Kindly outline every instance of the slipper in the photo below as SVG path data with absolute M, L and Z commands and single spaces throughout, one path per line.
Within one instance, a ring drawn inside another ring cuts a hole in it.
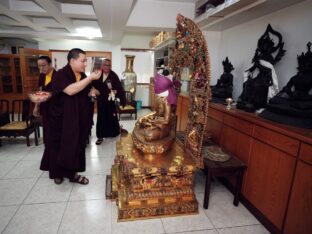
M 82 185 L 86 185 L 89 184 L 89 180 L 84 176 L 79 175 L 75 175 L 75 177 L 69 180 L 71 181 L 69 182 L 78 183 Z
M 101 138 L 97 139 L 98 140 L 94 143 L 97 145 L 99 145 L 103 142 L 103 138 Z
M 60 184 L 63 182 L 63 178 L 54 178 L 54 183 L 59 185 Z

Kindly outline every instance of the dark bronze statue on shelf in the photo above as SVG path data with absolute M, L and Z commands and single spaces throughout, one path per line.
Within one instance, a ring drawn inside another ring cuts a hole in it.
M 157 74 L 154 79 L 154 88 L 156 96 L 155 105 L 155 111 L 140 118 L 136 123 L 133 132 L 132 136 L 135 146 L 139 149 L 144 153 L 161 154 L 168 150 L 174 141 L 175 139 L 175 132 L 174 128 L 175 116 L 172 108 L 176 105 L 177 98 L 176 94 L 175 85 L 179 86 L 180 82 L 176 81 L 172 81 L 172 77 L 167 69 L 163 69 L 162 74 Z
M 296 75 L 291 78 L 287 84 L 275 97 L 271 99 L 267 105 L 267 109 L 260 114 L 261 117 L 282 123 L 305 128 L 312 128 L 312 62 L 311 41 L 307 45 L 307 52 L 297 56 L 298 65 L 297 69 L 298 71 Z
M 233 86 L 233 76 L 230 72 L 235 69 L 229 60 L 227 56 L 226 59 L 222 62 L 224 71 L 220 78 L 218 80 L 216 85 L 215 86 L 211 86 L 212 98 L 212 102 L 225 103 L 225 99 L 228 98 L 232 98 Z
M 273 66 L 280 60 L 285 53 L 284 47 L 284 43 L 282 41 L 282 37 L 280 33 L 272 29 L 271 25 L 269 24 L 264 34 L 260 37 L 254 57 L 252 61 L 253 63 L 252 67 L 247 70 L 244 75 L 245 81 L 243 85 L 243 92 L 239 97 L 237 103 L 237 108 L 242 109 L 249 112 L 253 112 L 257 110 L 266 106 L 268 98 L 272 98 L 278 91 L 278 83 L 276 74 Z M 278 42 L 275 47 L 274 42 L 270 37 L 270 33 L 278 38 Z

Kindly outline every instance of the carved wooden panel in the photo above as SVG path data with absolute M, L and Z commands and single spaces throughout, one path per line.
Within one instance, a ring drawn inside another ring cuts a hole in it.
M 178 80 L 181 78 L 181 73 L 184 67 L 190 71 L 190 75 L 189 108 L 185 109 L 188 113 L 187 117 L 188 117 L 185 134 L 186 134 L 184 144 L 186 152 L 191 155 L 199 168 L 203 168 L 202 145 L 205 132 L 205 127 L 207 120 L 209 100 L 211 96 L 210 87 L 210 61 L 208 51 L 207 42 L 202 32 L 196 23 L 180 14 L 178 14 L 176 18 L 177 22 L 176 37 L 176 46 L 170 58 L 169 68 L 170 67 Z M 184 111 L 181 112 L 181 129 L 184 130 Z
M 185 97 L 183 97 L 181 107 L 181 113 L 180 130 L 182 131 L 186 130 L 187 125 L 188 121 L 188 111 L 190 107 L 189 99 Z
M 284 152 L 263 143 L 257 140 L 252 140 L 250 158 L 248 166 L 248 173 L 245 185 L 245 197 L 271 221 L 275 226 L 281 230 L 284 216 L 287 206 L 288 197 L 290 190 L 295 164 L 295 158 Z
M 312 227 L 312 166 L 306 163 L 299 161 L 297 165 L 295 177 L 291 195 L 285 224 L 284 233 L 287 234 L 302 234 L 311 233 Z

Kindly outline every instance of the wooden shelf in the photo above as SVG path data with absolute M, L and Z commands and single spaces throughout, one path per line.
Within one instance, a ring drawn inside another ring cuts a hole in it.
M 175 38 L 170 38 L 165 41 L 161 43 L 155 47 L 154 46 L 154 50 L 166 50 L 168 46 L 173 45 L 171 44 L 175 42 Z
M 193 20 L 199 25 L 202 30 L 217 31 L 221 31 L 252 20 L 262 16 L 279 10 L 301 2 L 305 0 L 286 0 L 282 1 L 270 0 L 229 0 L 213 9 L 207 11 L 203 14 Z

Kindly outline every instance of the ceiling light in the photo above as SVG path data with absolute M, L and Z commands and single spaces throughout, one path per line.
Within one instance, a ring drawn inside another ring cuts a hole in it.
M 80 28 L 76 28 L 77 34 L 75 34 L 75 36 L 88 37 L 86 38 L 90 39 L 98 37 L 102 37 L 102 34 L 100 29 L 93 28 L 89 27 L 78 27 Z

